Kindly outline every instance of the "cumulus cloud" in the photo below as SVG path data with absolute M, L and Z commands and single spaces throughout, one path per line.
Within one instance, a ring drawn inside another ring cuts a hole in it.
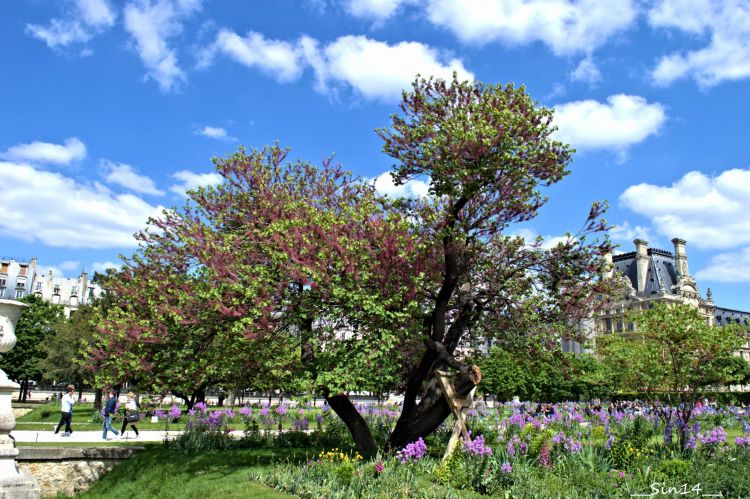
M 710 261 L 706 267 L 696 272 L 695 277 L 700 280 L 727 282 L 750 282 L 750 247 L 746 247 L 738 251 L 726 253 L 721 253 L 712 257 Z
M 201 0 L 137 0 L 126 4 L 124 11 L 124 19 L 125 29 L 131 37 L 136 51 L 147 70 L 146 77 L 156 81 L 162 91 L 172 90 L 185 80 L 185 73 L 179 66 L 175 49 L 170 46 L 170 40 L 182 32 L 184 20 L 201 9 Z
M 461 61 L 425 44 L 405 41 L 393 45 L 361 36 L 343 36 L 324 46 L 311 37 L 305 36 L 293 43 L 281 40 L 270 40 L 258 33 L 252 32 L 243 38 L 229 30 L 221 30 L 212 44 L 202 52 L 200 66 L 205 67 L 212 63 L 218 54 L 223 54 L 242 64 L 259 70 L 282 82 L 297 80 L 308 66 L 312 69 L 316 80 L 315 88 L 322 92 L 330 91 L 332 87 L 341 86 L 353 89 L 365 98 L 386 101 L 396 101 L 418 74 L 451 78 L 454 71 L 463 79 L 473 79 L 474 75 L 466 69 Z
M 171 191 L 181 196 L 186 196 L 186 191 L 196 189 L 199 187 L 218 185 L 223 181 L 223 177 L 217 173 L 197 173 L 187 170 L 182 170 L 171 175 L 178 181 L 170 187 Z
M 575 101 L 555 106 L 554 122 L 559 128 L 557 135 L 558 139 L 569 143 L 578 150 L 593 149 L 611 149 L 623 151 L 632 145 L 641 142 L 658 131 L 666 119 L 666 112 L 660 103 L 648 103 L 643 97 L 630 95 L 619 94 L 608 97 L 606 104 L 592 100 Z
M 397 100 L 418 74 L 450 79 L 454 70 L 462 80 L 473 79 L 474 75 L 466 69 L 460 60 L 447 57 L 434 48 L 418 42 L 402 42 L 392 45 L 364 37 L 366 36 L 342 36 L 324 49 L 328 78 L 350 86 L 366 98 L 387 101 Z
M 206 126 L 196 132 L 199 135 L 218 140 L 225 141 L 233 141 L 238 140 L 234 137 L 229 135 L 225 129 L 221 127 Z
M 410 180 L 401 185 L 395 185 L 390 172 L 385 172 L 372 180 L 375 188 L 379 193 L 392 197 L 427 197 L 429 189 L 429 184 L 421 180 L 415 179 Z
M 300 50 L 295 44 L 280 40 L 271 40 L 256 32 L 249 32 L 244 38 L 228 29 L 221 29 L 218 34 L 214 43 L 201 53 L 199 67 L 205 67 L 211 63 L 217 54 L 222 54 L 246 66 L 256 68 L 281 82 L 287 82 L 295 80 L 300 76 L 304 68 Z
M 45 26 L 34 24 L 27 24 L 26 29 L 28 34 L 44 42 L 51 48 L 65 47 L 77 43 L 85 43 L 98 34 L 113 26 L 116 19 L 116 14 L 108 0 L 75 0 L 65 12 L 63 17 L 51 19 L 49 25 Z
M 746 1 L 734 0 L 661 0 L 653 5 L 649 13 L 649 22 L 653 27 L 677 30 L 689 35 L 692 39 L 698 36 L 709 40 L 705 46 L 697 50 L 679 51 L 662 57 L 651 73 L 656 84 L 667 85 L 681 78 L 693 78 L 701 87 L 711 87 L 722 82 L 743 79 L 750 76 L 750 46 L 747 42 L 750 37 L 750 6 Z
M 102 262 L 92 262 L 92 268 L 95 272 L 102 273 L 106 273 L 108 269 L 119 269 L 121 266 L 121 264 L 109 261 Z
M 610 229 L 609 234 L 613 240 L 623 242 L 631 242 L 637 238 L 643 239 L 650 242 L 652 240 L 649 228 L 638 225 L 632 227 L 629 222 L 626 221 L 614 226 Z
M 499 41 L 509 45 L 523 45 L 540 42 L 546 45 L 556 54 L 590 53 L 612 37 L 633 25 L 638 14 L 635 0 L 612 0 L 604 2 L 599 0 L 429 0 L 426 5 L 427 17 L 430 22 L 451 32 L 464 43 L 481 45 L 494 41 Z
M 347 12 L 351 15 L 360 18 L 376 21 L 382 21 L 394 16 L 401 6 L 408 3 L 413 3 L 409 0 L 346 0 L 344 6 Z
M 12 161 L 66 165 L 72 162 L 81 160 L 86 157 L 86 145 L 77 138 L 73 137 L 68 139 L 62 144 L 57 144 L 38 141 L 20 144 L 11 147 L 0 154 L 0 159 Z
M 125 248 L 137 246 L 132 234 L 146 227 L 148 217 L 159 215 L 162 208 L 151 205 L 142 199 L 131 194 L 114 194 L 100 184 L 84 185 L 59 173 L 40 170 L 30 165 L 21 163 L 0 162 L 0 220 L 0 233 L 5 237 L 10 237 L 32 242 L 37 241 L 54 247 L 83 248 Z
M 582 59 L 578 66 L 571 72 L 570 77 L 572 81 L 579 81 L 593 85 L 601 81 L 602 77 L 598 68 L 591 56 L 587 56 L 586 58 Z
M 670 186 L 661 186 L 644 183 L 632 186 L 625 190 L 620 197 L 621 205 L 649 219 L 651 224 L 658 233 L 668 238 L 678 235 L 700 249 L 724 249 L 750 244 L 750 219 L 747 215 L 750 211 L 750 170 L 742 169 L 732 169 L 722 172 L 719 176 L 711 177 L 699 171 L 689 172 Z
M 107 183 L 118 185 L 132 191 L 145 194 L 158 195 L 162 195 L 165 193 L 158 189 L 152 179 L 144 175 L 138 174 L 132 166 L 127 164 L 117 163 L 102 159 L 101 164 L 105 171 L 105 179 Z

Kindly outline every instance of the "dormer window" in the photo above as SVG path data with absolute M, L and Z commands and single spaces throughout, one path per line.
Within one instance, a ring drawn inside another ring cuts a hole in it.
M 1 261 L 3 262 L 0 262 L 0 274 L 4 274 L 7 275 L 8 273 L 9 262 L 5 261 Z
M 19 270 L 19 276 L 23 276 L 24 278 L 27 274 L 28 266 L 26 265 L 20 265 Z

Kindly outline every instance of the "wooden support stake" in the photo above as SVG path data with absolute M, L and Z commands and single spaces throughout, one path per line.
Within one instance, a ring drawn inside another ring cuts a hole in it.
M 454 417 L 455 423 L 446 451 L 443 457 L 443 461 L 453 452 L 461 436 L 468 440 L 470 438 L 466 426 L 466 415 L 463 409 L 470 408 L 473 403 L 473 398 L 476 388 L 474 387 L 465 398 L 457 396 L 453 388 L 452 381 L 456 374 L 444 371 L 434 371 L 442 392 Z

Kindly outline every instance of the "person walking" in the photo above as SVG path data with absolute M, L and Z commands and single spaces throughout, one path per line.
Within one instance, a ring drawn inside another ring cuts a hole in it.
M 110 431 L 116 435 L 114 436 L 119 436 L 119 432 L 112 427 L 112 417 L 116 412 L 117 399 L 115 397 L 115 392 L 111 388 L 108 392 L 108 398 L 104 410 L 104 420 L 102 428 L 102 439 L 107 441 L 107 432 Z
M 121 433 L 120 437 L 122 438 L 125 434 L 127 426 L 130 422 L 130 426 L 135 433 L 136 439 L 139 435 L 139 431 L 135 424 L 140 420 L 140 416 L 138 412 L 138 406 L 135 400 L 133 392 L 129 392 L 127 395 L 127 399 L 125 407 L 125 414 L 123 418 L 122 426 L 120 432 Z
M 54 434 L 58 434 L 61 427 L 65 424 L 65 432 L 61 435 L 64 437 L 70 436 L 73 431 L 71 426 L 72 420 L 72 410 L 76 400 L 72 397 L 75 390 L 75 386 L 71 384 L 66 387 L 66 394 L 61 396 L 62 403 L 61 408 L 61 418 L 54 433 Z

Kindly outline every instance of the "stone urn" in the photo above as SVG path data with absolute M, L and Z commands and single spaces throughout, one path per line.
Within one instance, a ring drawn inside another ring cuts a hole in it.
M 20 388 L 18 384 L 8 379 L 7 374 L 0 369 L 0 498 L 14 498 L 23 499 L 40 497 L 40 490 L 35 478 L 28 474 L 22 474 L 19 470 L 15 461 L 18 451 L 15 447 L 15 442 L 10 433 L 15 427 L 15 420 L 11 405 L 13 393 Z M 27 305 L 17 301 L 0 299 L 0 354 L 10 351 L 16 345 L 15 327 L 23 310 Z

